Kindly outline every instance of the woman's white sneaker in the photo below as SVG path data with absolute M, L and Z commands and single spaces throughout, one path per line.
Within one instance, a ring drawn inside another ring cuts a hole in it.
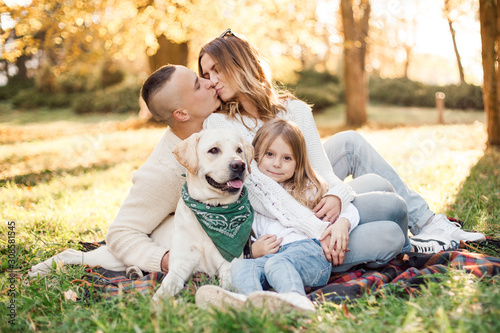
M 451 242 L 452 240 L 458 243 L 462 240 L 463 241 L 481 241 L 486 239 L 483 233 L 467 232 L 461 229 L 460 223 L 453 222 L 449 220 L 442 214 L 436 214 L 427 224 L 422 227 L 421 232 L 416 236 L 420 236 L 420 234 L 425 234 L 447 239 Z
M 418 235 L 410 238 L 410 242 L 413 246 L 414 252 L 431 254 L 450 249 L 452 246 L 451 242 L 445 239 L 440 238 L 432 235 L 421 233 Z M 458 243 L 452 241 L 456 244 Z

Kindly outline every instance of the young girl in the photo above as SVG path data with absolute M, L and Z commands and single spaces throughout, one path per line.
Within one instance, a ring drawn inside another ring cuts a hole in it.
M 283 226 L 277 219 L 273 219 L 257 214 L 252 227 L 256 238 L 268 238 L 271 234 L 282 240 L 279 247 L 260 257 L 254 252 L 253 259 L 234 260 L 232 267 L 232 283 L 237 292 L 247 295 L 252 294 L 250 301 L 260 303 L 266 298 L 280 298 L 305 309 L 313 305 L 305 296 L 305 287 L 319 287 L 327 284 L 331 271 L 332 265 L 326 258 L 318 239 L 312 239 L 296 228 Z M 283 119 L 275 119 L 265 123 L 258 131 L 253 141 L 257 164 L 260 171 L 278 183 L 303 205 L 311 209 L 317 205 L 327 191 L 327 186 L 316 174 L 309 162 L 304 138 L 299 128 L 291 122 Z M 359 222 L 359 215 L 355 207 L 350 202 L 333 226 L 335 233 L 339 233 L 347 245 L 349 233 Z M 251 294 L 269 287 L 274 288 L 280 295 L 265 293 Z M 252 248 L 256 252 L 257 241 Z

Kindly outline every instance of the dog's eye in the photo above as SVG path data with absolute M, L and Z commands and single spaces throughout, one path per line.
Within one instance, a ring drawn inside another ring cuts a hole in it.
M 241 148 L 239 146 L 236 152 L 239 154 L 243 152 Z
M 208 152 L 208 153 L 213 154 L 218 154 L 220 152 L 219 148 L 215 147 L 213 148 L 211 148 Z

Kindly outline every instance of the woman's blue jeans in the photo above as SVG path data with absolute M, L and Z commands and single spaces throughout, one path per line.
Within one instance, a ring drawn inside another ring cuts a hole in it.
M 406 203 L 394 190 L 390 182 L 375 174 L 366 174 L 353 180 L 349 184 L 356 194 L 352 203 L 358 209 L 360 217 L 359 225 L 350 233 L 348 247 L 343 264 L 333 267 L 332 272 L 341 272 L 346 271 L 355 266 L 361 264 L 371 268 L 381 267 L 401 252 L 409 252 L 412 247 L 408 237 L 408 215 Z
M 408 225 L 414 235 L 418 234 L 423 226 L 435 213 L 429 209 L 427 202 L 417 193 L 408 187 L 397 173 L 373 147 L 358 133 L 354 131 L 345 131 L 336 134 L 327 140 L 324 144 L 325 151 L 332 165 L 334 173 L 342 180 L 351 175 L 355 181 L 360 176 L 368 174 L 377 174 L 390 182 L 398 195 L 402 197 L 406 203 L 409 217 Z M 370 184 L 368 182 L 363 192 L 368 192 Z

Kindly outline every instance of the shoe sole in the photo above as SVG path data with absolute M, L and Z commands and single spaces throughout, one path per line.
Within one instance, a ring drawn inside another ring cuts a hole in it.
M 313 310 L 303 308 L 299 306 L 293 304 L 281 298 L 278 293 L 269 291 L 263 291 L 261 292 L 254 292 L 248 296 L 247 302 L 253 306 L 259 308 L 264 308 L 268 310 L 273 314 L 293 311 L 304 314 L 312 312 Z
M 195 302 L 198 307 L 202 309 L 215 308 L 222 310 L 229 308 L 233 308 L 239 310 L 243 309 L 245 305 L 244 301 L 235 297 L 228 291 L 220 287 L 213 285 L 204 285 L 198 289 L 195 295 Z

